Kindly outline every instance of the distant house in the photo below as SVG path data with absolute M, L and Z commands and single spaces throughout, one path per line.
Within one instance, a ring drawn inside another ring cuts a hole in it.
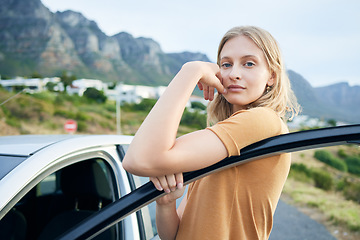
M 77 94 L 75 95 L 83 96 L 84 92 L 89 88 L 94 88 L 100 91 L 103 91 L 109 100 L 118 101 L 122 103 L 140 103 L 144 99 L 158 99 L 164 92 L 166 90 L 166 86 L 159 86 L 155 87 L 138 85 L 128 85 L 120 83 L 116 85 L 114 89 L 109 89 L 107 84 L 100 80 L 94 79 L 77 79 L 72 82 L 72 84 L 66 87 L 67 93 L 71 95 Z M 59 77 L 37 79 L 39 78 L 27 79 L 19 77 L 15 79 L 5 80 L 0 80 L 0 84 L 6 89 L 10 91 L 19 91 L 23 89 L 30 93 L 40 92 L 46 90 L 49 82 L 53 83 L 53 90 L 58 91 L 64 91 L 64 86 Z M 208 103 L 201 97 L 192 96 L 187 103 L 187 107 L 191 107 L 191 102 L 197 101 L 201 102 L 205 105 Z
M 55 90 L 61 91 L 62 89 L 61 90 L 62 83 L 60 82 L 60 78 L 56 77 L 48 78 L 33 78 L 27 79 L 20 77 L 18 77 L 14 79 L 0 80 L 0 85 L 9 91 L 19 91 L 25 89 L 26 92 L 32 93 L 39 92 L 43 91 L 47 89 L 46 86 L 49 82 L 53 83 L 56 85 Z
M 84 92 L 89 88 L 94 88 L 100 91 L 104 91 L 104 93 L 107 89 L 107 85 L 100 80 L 92 79 L 76 79 L 78 80 L 74 80 L 71 85 L 67 86 L 66 90 L 68 94 L 72 95 L 75 94 L 80 95 L 78 96 L 83 96 Z
M 148 98 L 157 99 L 163 94 L 166 88 L 166 87 L 163 86 L 155 87 L 136 85 L 131 85 L 119 84 L 113 89 L 108 89 L 105 93 L 110 100 L 118 100 L 123 103 L 125 102 L 128 103 L 140 103 L 142 99 Z

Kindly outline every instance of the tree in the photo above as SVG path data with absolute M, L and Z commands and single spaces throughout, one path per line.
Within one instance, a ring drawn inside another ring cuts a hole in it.
M 330 126 L 335 127 L 337 124 L 336 120 L 334 119 L 329 119 L 327 122 Z
M 47 87 L 48 91 L 54 92 L 55 90 L 55 86 L 56 88 L 57 84 L 53 82 L 47 82 L 46 85 L 46 89 Z
M 62 84 L 63 82 L 64 88 L 65 93 L 66 91 L 67 86 L 71 85 L 72 83 L 76 78 L 76 76 L 72 74 L 67 72 L 68 71 L 63 71 L 61 77 L 60 77 Z
M 207 107 L 203 104 L 201 102 L 193 101 L 195 102 L 191 102 L 191 107 L 195 109 L 206 110 Z
M 92 87 L 85 89 L 84 95 L 86 98 L 94 100 L 99 103 L 103 103 L 105 102 L 107 98 L 102 91 L 97 90 L 96 88 L 90 88 Z
M 37 72 L 33 72 L 30 76 L 32 78 L 39 78 L 39 79 L 43 78 L 42 75 Z

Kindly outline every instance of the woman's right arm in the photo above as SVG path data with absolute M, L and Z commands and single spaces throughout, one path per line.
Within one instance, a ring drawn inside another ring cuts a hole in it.
M 163 240 L 171 239 L 175 239 L 183 212 L 187 201 L 187 196 L 184 197 L 178 209 L 176 209 L 176 200 L 182 196 L 185 189 L 182 185 L 182 174 L 174 174 L 176 175 L 171 175 L 159 177 L 151 177 L 150 179 L 158 190 L 165 190 L 168 194 L 156 200 L 156 224 L 159 236 Z M 176 187 L 176 183 L 181 183 L 179 184 Z
M 212 100 L 215 87 L 221 94 L 226 91 L 221 82 L 220 71 L 218 66 L 214 63 L 198 62 L 186 63 L 170 83 L 164 93 L 157 102 L 144 121 L 138 130 L 127 152 L 123 161 L 123 167 L 128 171 L 136 175 L 145 176 L 159 176 L 163 175 L 196 170 L 214 164 L 227 156 L 227 151 L 221 140 L 211 131 L 206 129 L 193 132 L 185 135 L 179 138 L 176 138 L 180 121 L 188 100 L 197 84 L 204 90 L 204 95 L 205 99 Z

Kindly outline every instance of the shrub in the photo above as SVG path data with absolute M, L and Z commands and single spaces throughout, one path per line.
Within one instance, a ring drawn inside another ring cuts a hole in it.
M 312 175 L 314 180 L 315 186 L 316 187 L 326 190 L 331 190 L 333 186 L 333 180 L 330 174 L 323 170 L 317 169 L 312 171 Z
M 202 110 L 206 110 L 206 106 L 200 102 L 194 101 L 195 102 L 191 102 L 191 108 Z
M 22 127 L 21 126 L 21 125 L 20 121 L 16 118 L 7 118 L 5 122 L 10 126 L 18 128 Z
M 348 155 L 346 154 L 344 149 L 339 149 L 337 154 L 338 154 L 339 157 L 344 158 L 348 157 Z
M 74 119 L 76 118 L 76 114 L 74 112 L 60 109 L 59 109 L 55 111 L 54 114 L 56 116 L 60 116 L 65 118 Z
M 55 102 L 56 105 L 62 105 L 66 102 L 68 102 L 75 106 L 80 104 L 81 103 L 87 103 L 88 98 L 82 97 L 79 96 L 75 94 L 76 95 L 69 95 L 65 93 L 60 93 L 56 95 Z
M 347 164 L 348 170 L 349 172 L 353 174 L 360 175 L 360 157 L 355 156 L 352 156 L 345 158 L 345 163 Z
M 336 184 L 335 190 L 338 191 L 343 191 L 346 187 L 347 185 L 348 187 L 349 182 L 347 178 L 343 178 L 339 180 Z
M 151 108 L 152 109 L 156 102 L 156 99 L 143 99 L 139 104 L 135 104 L 132 106 L 135 111 L 141 111 L 150 112 Z
M 200 129 L 202 129 L 206 127 L 206 115 L 202 114 L 199 110 L 196 110 L 192 112 L 185 110 L 181 120 L 181 124 Z
M 102 103 L 106 102 L 107 97 L 105 95 L 103 91 L 100 91 L 95 88 L 89 87 L 91 88 L 87 88 L 84 93 L 84 97 L 94 100 L 98 103 Z
M 343 194 L 347 200 L 351 200 L 356 202 L 359 203 L 360 203 L 360 183 L 356 183 L 348 182 L 348 183 L 343 192 Z
M 116 104 L 106 104 L 105 107 L 106 110 L 110 112 L 115 113 L 116 111 Z M 121 110 L 123 110 L 122 108 Z
M 345 162 L 333 156 L 330 152 L 323 150 L 319 150 L 315 151 L 314 157 L 320 161 L 325 163 L 330 166 L 344 172 L 348 171 L 347 170 L 347 166 Z
M 307 168 L 305 164 L 301 163 L 293 163 L 291 166 L 289 176 L 290 177 L 298 181 L 310 183 L 312 180 L 311 175 L 312 177 L 311 170 L 308 168 Z
M 80 112 L 80 111 L 76 113 L 76 117 L 75 118 L 76 120 L 85 121 L 91 120 L 91 116 L 90 116 L 87 114 L 83 112 Z
M 311 177 L 311 173 L 312 173 L 310 169 L 308 168 L 307 167 L 305 164 L 301 163 L 293 163 L 291 166 L 291 170 L 300 172 L 304 172 L 305 175 L 309 177 Z
M 33 97 L 38 99 L 47 101 L 48 102 L 54 102 L 57 97 L 56 95 L 48 91 L 45 91 L 41 92 L 32 94 Z
M 82 121 L 78 121 L 77 124 L 77 131 L 80 132 L 85 132 L 87 130 L 87 126 L 86 122 Z

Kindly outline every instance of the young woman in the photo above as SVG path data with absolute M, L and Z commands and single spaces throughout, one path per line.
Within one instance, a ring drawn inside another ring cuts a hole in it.
M 189 190 L 177 210 L 176 201 L 184 192 L 182 173 L 206 167 L 215 163 L 228 156 L 239 155 L 241 148 L 263 139 L 288 132 L 285 122 L 287 118 L 295 115 L 298 111 L 296 100 L 291 89 L 278 46 L 273 37 L 264 29 L 249 27 L 236 27 L 228 31 L 220 42 L 217 64 L 202 62 L 187 62 L 174 78 L 140 127 L 123 161 L 124 168 L 134 174 L 149 177 L 158 190 L 163 190 L 169 194 L 157 200 L 157 227 L 161 239 L 268 239 L 273 224 L 273 215 L 290 168 L 290 154 L 283 154 L 247 163 L 212 174 L 189 185 Z M 210 127 L 176 138 L 177 130 L 186 104 L 196 84 L 204 92 L 204 98 L 211 101 L 208 107 L 208 119 Z M 215 88 L 219 94 L 214 94 Z

